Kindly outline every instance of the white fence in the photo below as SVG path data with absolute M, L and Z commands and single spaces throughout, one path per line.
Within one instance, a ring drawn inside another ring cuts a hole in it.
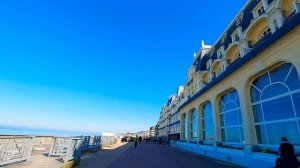
M 33 137 L 29 136 L 0 136 L 0 166 L 4 166 L 9 164 L 21 162 L 25 161 L 29 159 L 31 154 L 33 142 Z
M 72 160 L 80 159 L 81 151 L 86 150 L 98 150 L 100 146 L 101 136 L 92 136 L 70 137 L 63 137 L 41 136 L 0 136 L 0 167 L 16 163 L 23 162 L 29 159 L 33 151 L 49 151 L 49 156 L 54 156 L 63 158 L 63 161 L 66 162 Z
M 100 141 L 100 136 L 92 136 L 94 137 L 87 136 L 83 136 L 85 137 L 54 137 L 52 144 L 50 149 L 49 156 L 52 156 L 63 157 L 64 162 L 71 160 L 79 159 L 81 154 L 81 151 L 89 149 L 93 149 L 97 150 L 99 149 Z

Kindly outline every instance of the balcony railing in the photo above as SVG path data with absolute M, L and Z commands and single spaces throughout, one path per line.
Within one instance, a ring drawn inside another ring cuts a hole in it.
M 296 12 L 296 10 L 293 11 L 293 12 L 284 19 L 284 23 L 288 22 L 289 21 L 295 16 Z
M 255 43 L 253 44 L 248 45 L 252 48 L 254 48 L 260 44 L 265 40 L 273 34 L 271 32 L 267 34 Z

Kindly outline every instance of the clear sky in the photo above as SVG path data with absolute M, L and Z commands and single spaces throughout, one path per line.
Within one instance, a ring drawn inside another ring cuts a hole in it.
M 213 44 L 247 0 L 215 0 L 211 1 L 195 0 L 79 0 L 53 0 L 49 1 L 33 0 L 24 1 L 16 0 L 0 1 L 0 125 L 23 126 L 31 127 L 81 131 L 114 132 L 136 131 L 145 130 L 157 122 L 162 105 L 167 101 L 168 96 L 176 92 L 178 86 L 184 84 L 187 70 L 193 59 L 193 53 L 199 50 L 202 39 L 208 44 Z

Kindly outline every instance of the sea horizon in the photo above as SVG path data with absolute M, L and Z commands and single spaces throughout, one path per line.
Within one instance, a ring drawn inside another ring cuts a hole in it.
M 60 136 L 64 137 L 77 136 L 86 136 L 101 135 L 101 132 L 89 132 L 79 131 L 61 130 L 52 129 L 42 128 L 34 128 L 18 126 L 14 126 L 0 125 L 0 135 L 15 135 L 34 136 Z

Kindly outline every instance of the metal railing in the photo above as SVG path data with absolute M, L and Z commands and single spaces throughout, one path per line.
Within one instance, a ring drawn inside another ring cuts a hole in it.
M 71 160 L 79 159 L 81 154 L 81 150 L 83 139 L 84 138 L 76 137 L 55 137 L 53 141 L 50 149 L 49 156 L 63 157 L 64 162 Z
M 90 137 L 91 136 L 85 136 L 81 137 L 82 139 L 82 141 L 81 150 L 85 150 L 89 149 Z
M 101 136 L 92 136 L 90 139 L 90 143 L 89 144 L 90 148 L 92 148 L 98 150 L 101 144 Z
M 101 138 L 101 136 L 83 136 L 81 137 L 83 141 L 81 146 L 81 150 L 96 149 L 98 150 L 100 146 Z
M 0 136 L 0 166 L 4 166 L 10 164 L 21 162 L 25 161 L 29 159 L 31 154 L 33 142 L 33 137 L 31 136 Z
M 71 160 L 76 160 L 80 159 L 81 153 L 82 142 L 83 142 L 82 138 L 69 138 L 69 143 L 68 145 L 66 154 L 64 158 L 63 157 L 64 162 L 67 162 Z
M 70 146 L 70 138 L 66 137 L 54 137 L 50 150 L 49 155 L 50 156 L 64 157 L 66 155 L 68 147 Z
M 82 151 L 91 149 L 97 151 L 101 144 L 101 136 L 92 136 L 70 137 L 63 137 L 41 136 L 0 136 L 0 167 L 10 164 L 18 163 L 23 162 L 29 159 L 32 151 L 39 150 L 49 150 L 48 156 L 52 157 L 53 156 L 62 158 L 64 162 L 69 162 L 67 161 L 79 159 Z
M 97 150 L 99 149 L 101 137 L 99 136 L 91 136 L 93 137 L 88 136 L 84 136 L 82 137 L 54 137 L 52 144 L 50 149 L 49 156 L 52 156 L 63 157 L 64 162 L 66 162 L 70 160 L 74 160 L 79 159 L 82 151 L 90 149 Z

